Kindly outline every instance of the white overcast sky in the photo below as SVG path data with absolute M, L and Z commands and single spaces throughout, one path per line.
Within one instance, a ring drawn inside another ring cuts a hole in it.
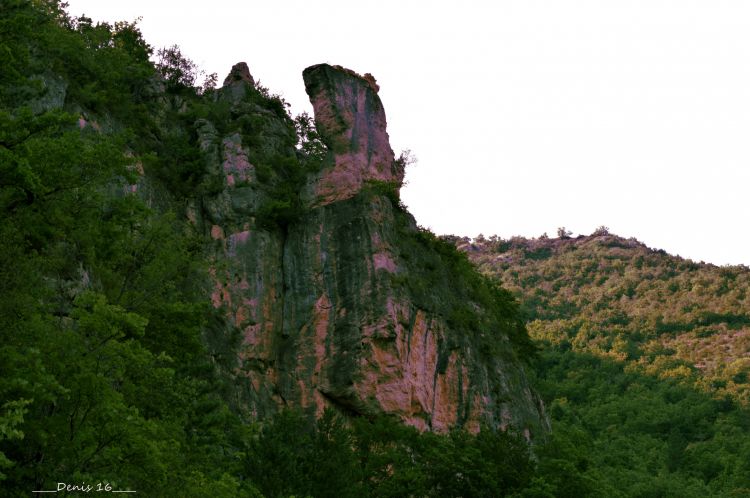
M 233 63 L 246 60 L 255 78 L 291 103 L 293 112 L 311 111 L 300 74 L 306 66 L 327 62 L 374 74 L 380 85 L 393 149 L 411 149 L 419 162 L 409 170 L 402 196 L 419 223 L 440 234 L 553 236 L 561 225 L 578 234 L 588 234 L 601 224 L 613 232 L 697 261 L 750 266 L 750 2 L 739 0 L 606 0 L 428 1 L 278 0 L 258 1 L 128 0 L 69 0 L 69 13 L 106 21 L 143 19 L 139 24 L 148 42 L 157 48 L 174 44 L 208 72 L 217 72 L 221 82 Z

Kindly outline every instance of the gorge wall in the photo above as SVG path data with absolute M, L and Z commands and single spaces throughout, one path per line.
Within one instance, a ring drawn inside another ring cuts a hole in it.
M 245 63 L 236 65 L 215 97 L 216 104 L 229 107 L 229 125 L 209 118 L 196 122 L 199 144 L 214 190 L 191 203 L 187 214 L 211 242 L 211 302 L 226 317 L 225 332 L 240 331 L 242 398 L 253 414 L 263 417 L 285 406 L 301 407 L 319 415 L 328 406 L 346 413 L 369 415 L 388 413 L 421 430 L 444 431 L 457 425 L 476 432 L 484 424 L 494 428 L 512 427 L 529 435 L 548 430 L 542 405 L 526 379 L 523 355 L 511 337 L 523 327 L 512 304 L 499 315 L 483 309 L 483 301 L 460 287 L 462 276 L 442 263 L 455 257 L 434 247 L 437 242 L 420 228 L 397 200 L 404 173 L 403 162 L 395 158 L 388 139 L 385 114 L 374 78 L 326 63 L 307 68 L 302 75 L 315 112 L 315 126 L 327 151 L 318 166 L 300 171 L 294 168 L 296 139 L 287 114 L 258 103 L 256 86 Z

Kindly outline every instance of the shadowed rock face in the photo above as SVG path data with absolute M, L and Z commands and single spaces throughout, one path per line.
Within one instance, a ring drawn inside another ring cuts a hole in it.
M 388 138 L 384 108 L 377 94 L 377 87 L 372 77 L 365 78 L 349 70 L 324 64 L 308 67 L 303 73 L 306 91 L 314 108 L 316 127 L 327 147 L 334 153 L 335 161 L 332 167 L 325 170 L 313 185 L 318 204 L 325 204 L 348 198 L 357 193 L 366 180 L 375 180 L 393 182 L 400 186 L 403 181 L 404 173 L 403 167 L 396 162 Z
M 305 85 L 315 111 L 315 123 L 331 153 L 319 173 L 310 176 L 305 190 L 310 196 L 302 218 L 277 231 L 259 227 L 253 215 L 264 198 L 246 145 L 238 133 L 219 138 L 210 122 L 198 123 L 202 147 L 212 173 L 221 177 L 222 192 L 204 201 L 196 220 L 214 242 L 211 302 L 224 313 L 232 329 L 242 331 L 242 374 L 248 380 L 244 397 L 252 412 L 261 417 L 283 406 L 299 406 L 319 415 L 329 405 L 345 413 L 372 414 L 387 412 L 422 430 L 444 431 L 458 425 L 477 432 L 482 424 L 541 433 L 548 427 L 539 398 L 530 390 L 522 365 L 511 357 L 488 359 L 479 353 L 480 347 L 469 338 L 457 338 L 444 319 L 418 308 L 403 281 L 420 276 L 410 274 L 411 262 L 420 256 L 404 249 L 404 232 L 416 232 L 416 224 L 409 214 L 399 212 L 388 197 L 368 188 L 368 181 L 379 180 L 400 188 L 404 174 L 389 145 L 384 111 L 373 80 L 335 66 L 317 65 L 304 70 Z M 260 132 L 268 144 L 284 119 L 247 105 L 266 120 Z M 239 78 L 229 78 L 219 95 L 240 108 L 234 88 Z
M 243 81 L 251 85 L 255 84 L 253 77 L 250 73 L 249 68 L 245 62 L 239 62 L 233 66 L 230 72 L 225 79 L 223 85 L 225 87 L 229 86 L 239 81 Z

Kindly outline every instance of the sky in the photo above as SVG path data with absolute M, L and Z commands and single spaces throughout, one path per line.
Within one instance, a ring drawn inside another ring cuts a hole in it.
M 255 79 L 290 102 L 292 113 L 312 112 L 301 77 L 303 68 L 326 61 L 377 77 L 393 150 L 410 149 L 418 161 L 407 170 L 402 197 L 419 223 L 439 234 L 539 237 L 543 232 L 555 237 L 559 226 L 586 236 L 603 224 L 615 233 L 683 257 L 718 264 L 750 264 L 750 4 L 742 0 L 556 0 L 442 1 L 388 0 L 357 2 L 350 0 L 197 1 L 189 0 L 68 0 L 70 15 L 85 14 L 97 21 L 136 20 L 149 44 L 157 48 L 175 45 L 208 73 L 217 72 L 221 81 L 235 62 L 246 61 Z

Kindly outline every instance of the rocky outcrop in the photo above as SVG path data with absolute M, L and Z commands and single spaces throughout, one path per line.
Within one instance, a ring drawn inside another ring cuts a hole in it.
M 68 83 L 61 77 L 51 72 L 47 72 L 43 74 L 31 78 L 39 83 L 42 90 L 40 95 L 29 103 L 34 114 L 40 114 L 52 110 L 63 108 L 67 91 Z
M 315 204 L 321 205 L 349 198 L 356 194 L 367 180 L 394 182 L 400 186 L 403 181 L 404 173 L 403 165 L 396 162 L 388 138 L 384 108 L 377 94 L 378 88 L 373 77 L 365 78 L 352 71 L 324 64 L 306 68 L 303 74 L 306 89 L 314 109 L 316 127 L 325 145 L 333 152 L 334 162 L 333 166 L 325 169 L 314 181 Z
M 239 101 L 238 85 L 252 86 L 252 77 L 234 69 L 217 98 L 231 101 L 265 143 L 278 143 L 274 153 L 259 153 L 242 133 L 231 132 L 219 137 L 215 127 L 204 119 L 197 124 L 201 147 L 212 174 L 220 180 L 221 190 L 194 208 L 193 217 L 213 241 L 211 276 L 211 302 L 225 314 L 229 327 L 242 332 L 240 373 L 245 380 L 244 401 L 258 417 L 284 406 L 299 406 L 319 415 L 328 406 L 344 412 L 371 415 L 387 412 L 420 429 L 444 431 L 459 425 L 475 432 L 484 425 L 538 433 L 546 430 L 546 418 L 507 337 L 497 336 L 498 346 L 509 353 L 488 358 L 476 338 L 452 329 L 440 313 L 422 307 L 404 282 L 421 277 L 412 271 L 421 255 L 404 242 L 417 233 L 416 223 L 381 188 L 397 190 L 403 181 L 403 166 L 396 161 L 388 140 L 385 115 L 373 77 L 361 77 L 352 71 L 323 64 L 305 69 L 304 82 L 314 108 L 317 129 L 330 152 L 322 167 L 308 176 L 299 193 L 304 202 L 300 216 L 278 227 L 260 223 L 259 214 L 269 202 L 280 202 L 272 196 L 274 181 L 261 178 L 263 161 L 284 165 L 295 153 L 283 137 L 288 118 Z M 442 293 L 451 292 L 448 284 L 443 284 Z
M 251 85 L 255 85 L 255 81 L 251 74 L 248 66 L 246 62 L 239 62 L 233 66 L 230 72 L 225 79 L 222 86 L 225 88 L 235 84 L 241 81 Z

